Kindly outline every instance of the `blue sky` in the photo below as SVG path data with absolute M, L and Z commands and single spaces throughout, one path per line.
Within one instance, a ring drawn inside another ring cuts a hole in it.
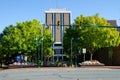
M 109 20 L 117 20 L 118 25 L 120 25 L 120 0 L 0 0 L 0 34 L 3 31 L 5 27 L 11 25 L 11 24 L 15 25 L 17 21 L 18 22 L 23 22 L 27 20 L 30 20 L 37 19 L 43 23 L 45 22 L 45 18 L 44 11 L 49 10 L 51 8 L 65 8 L 70 11 L 71 11 L 72 15 L 72 20 L 73 22 L 75 18 L 81 14 L 85 15 L 86 16 L 93 15 L 97 13 L 99 13 L 101 17 L 103 17 Z

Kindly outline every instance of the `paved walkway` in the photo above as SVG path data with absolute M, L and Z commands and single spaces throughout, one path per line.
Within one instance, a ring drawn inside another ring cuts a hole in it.
M 106 68 L 106 69 L 120 69 L 120 66 L 83 66 L 83 67 L 77 67 L 77 68 Z M 48 69 L 51 69 L 54 68 L 55 69 L 55 68 L 59 68 L 60 69 L 60 68 L 71 68 L 71 67 L 41 67 L 42 69 L 47 69 L 48 68 Z M 3 69 L 3 68 L 0 68 L 0 72 L 1 70 L 8 70 L 8 69 Z M 21 68 L 9 68 L 9 69 L 21 69 Z M 31 67 L 28 68 L 27 69 L 32 69 L 32 68 L 35 68 L 33 67 L 31 68 Z M 23 68 L 24 69 L 24 68 Z M 25 69 L 26 69 L 26 68 Z
M 82 68 L 102 68 L 115 69 L 120 69 L 120 66 L 85 66 L 83 67 L 79 67 Z

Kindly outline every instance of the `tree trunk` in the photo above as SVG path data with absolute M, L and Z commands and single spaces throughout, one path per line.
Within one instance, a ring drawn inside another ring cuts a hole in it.
M 47 57 L 47 62 L 49 62 L 49 57 Z
M 89 50 L 90 54 L 90 61 L 92 61 L 94 52 L 96 50 L 92 49 L 91 49 Z
M 92 61 L 93 53 L 90 53 L 90 61 Z

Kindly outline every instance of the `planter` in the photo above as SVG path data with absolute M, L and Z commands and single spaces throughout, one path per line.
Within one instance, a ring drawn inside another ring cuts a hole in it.
M 104 64 L 99 62 L 100 61 L 94 60 L 90 61 L 86 61 L 78 64 L 81 66 L 104 66 Z

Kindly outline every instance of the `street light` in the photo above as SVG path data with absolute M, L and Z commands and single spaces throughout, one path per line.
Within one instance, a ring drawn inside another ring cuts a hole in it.
M 37 37 L 35 37 L 36 42 L 37 40 L 38 50 L 38 67 L 42 66 L 41 65 L 40 54 L 41 54 L 40 51 L 40 45 L 42 40 L 43 42 L 43 36 L 41 36 L 39 41 Z
M 76 53 L 75 60 L 75 65 L 77 68 L 77 55 Z M 81 39 L 79 38 L 78 36 L 77 40 Z M 80 50 L 79 49 L 79 51 L 80 51 Z M 78 51 L 78 53 L 79 53 L 79 52 Z
M 73 45 L 72 46 L 74 38 L 72 36 L 71 41 L 71 60 L 70 61 L 72 65 L 72 53 L 73 53 L 72 49 Z M 77 55 L 75 55 L 75 65 L 77 68 Z M 76 38 L 79 40 L 81 38 Z
M 72 65 L 72 46 L 73 36 L 71 39 L 71 58 L 70 61 Z

